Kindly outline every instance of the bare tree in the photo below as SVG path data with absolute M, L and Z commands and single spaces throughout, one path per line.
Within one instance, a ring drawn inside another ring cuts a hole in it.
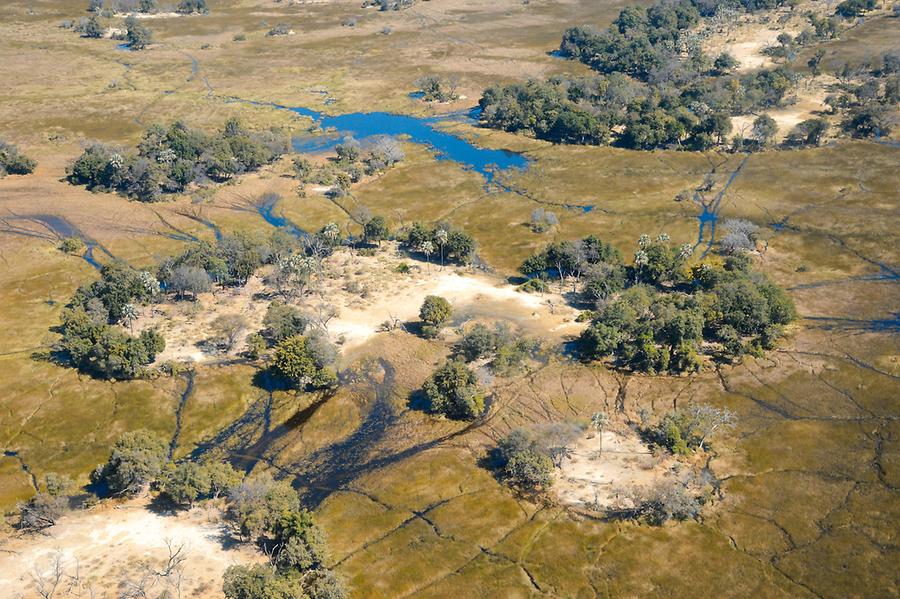
M 726 429 L 731 429 L 735 428 L 737 420 L 736 414 L 727 408 L 718 408 L 704 404 L 692 404 L 689 409 L 692 420 L 692 428 L 700 435 L 699 449 L 704 450 L 704 444 L 709 438 Z
M 63 561 L 63 552 L 58 549 L 54 552 L 49 571 L 41 571 L 36 565 L 32 574 L 32 578 L 35 584 L 38 594 L 44 599 L 52 599 L 55 595 L 64 576 Z

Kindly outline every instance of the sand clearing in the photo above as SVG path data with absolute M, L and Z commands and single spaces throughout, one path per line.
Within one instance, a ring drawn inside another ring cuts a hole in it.
M 89 511 L 75 511 L 63 517 L 46 534 L 6 539 L 0 545 L 0 597 L 7 599 L 28 599 L 38 596 L 34 578 L 42 574 L 46 579 L 52 570 L 57 553 L 61 552 L 63 569 L 67 576 L 56 595 L 66 596 L 64 589 L 70 584 L 77 567 L 84 588 L 81 597 L 117 598 L 128 582 L 138 582 L 146 572 L 147 566 L 159 569 L 168 557 L 167 539 L 175 546 L 183 545 L 187 556 L 181 578 L 181 597 L 220 597 L 222 574 L 229 565 L 263 560 L 262 556 L 250 546 L 238 545 L 226 550 L 222 543 L 228 538 L 215 510 L 197 509 L 172 516 L 160 515 L 149 510 L 146 499 L 138 499 L 115 507 L 103 505 Z M 165 590 L 174 591 L 165 578 L 153 585 L 148 596 L 157 597 Z M 87 589 L 87 585 L 94 587 L 94 596 Z M 174 577 L 170 577 L 172 585 L 176 584 Z
M 564 505 L 604 508 L 614 506 L 628 505 L 627 491 L 650 487 L 667 477 L 672 476 L 678 463 L 672 456 L 657 457 L 650 453 L 650 449 L 633 430 L 628 429 L 623 431 L 603 431 L 601 454 L 599 436 L 594 433 L 582 437 L 571 446 L 572 455 L 564 460 L 553 487 Z
M 472 318 L 501 318 L 519 327 L 526 333 L 559 341 L 570 335 L 577 335 L 585 325 L 573 321 L 579 312 L 567 305 L 558 293 L 533 294 L 520 292 L 498 277 L 480 273 L 472 273 L 447 265 L 442 271 L 438 264 L 429 264 L 408 259 L 389 244 L 373 256 L 359 256 L 343 250 L 327 259 L 324 299 L 336 308 L 338 315 L 327 323 L 327 331 L 330 338 L 344 350 L 358 347 L 378 333 L 383 323 L 393 318 L 405 323 L 417 321 L 419 309 L 426 295 L 440 295 L 453 304 L 455 322 L 460 323 Z M 135 332 L 155 326 L 166 339 L 166 348 L 157 358 L 157 364 L 169 361 L 206 363 L 239 355 L 246 347 L 246 334 L 260 330 L 269 301 L 261 298 L 271 294 L 260 276 L 253 276 L 243 288 L 227 289 L 199 295 L 198 301 L 169 302 L 146 307 L 134 326 Z M 215 335 L 213 323 L 220 315 L 242 315 L 246 325 L 234 347 L 226 353 L 207 353 L 203 343 Z M 311 314 L 322 300 L 316 292 L 294 303 L 304 312 Z M 396 272 L 400 263 L 406 263 L 411 271 L 403 274 Z

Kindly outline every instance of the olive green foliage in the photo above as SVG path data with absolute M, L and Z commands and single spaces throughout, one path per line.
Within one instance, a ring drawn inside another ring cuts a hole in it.
M 452 307 L 448 301 L 444 298 L 439 296 L 429 295 L 424 300 L 420 308 L 419 315 L 423 323 L 422 331 L 424 336 L 431 338 L 436 337 L 442 327 L 451 319 L 453 312 Z
M 508 436 L 499 442 L 492 454 L 493 463 L 501 478 L 509 484 L 522 490 L 532 491 L 539 489 L 545 489 L 552 485 L 554 472 L 553 462 L 543 447 L 538 442 L 532 433 L 523 429 L 516 429 Z
M 23 175 L 32 173 L 37 165 L 36 161 L 21 153 L 16 146 L 1 139 L 0 140 L 0 179 L 8 174 Z
M 538 347 L 536 342 L 513 334 L 505 323 L 500 323 L 492 329 L 483 324 L 479 323 L 470 328 L 456 346 L 456 350 L 467 362 L 483 358 L 489 358 L 488 366 L 495 374 L 506 375 L 513 373 L 520 368 L 527 358 L 531 356 Z
M 303 315 L 298 308 L 277 300 L 270 303 L 263 321 L 264 329 L 262 333 L 263 338 L 271 345 L 276 345 L 290 337 L 301 335 L 305 332 L 309 323 L 308 318 Z
M 155 434 L 143 429 L 126 433 L 116 441 L 107 462 L 92 473 L 92 481 L 96 483 L 105 481 L 110 492 L 115 495 L 136 494 L 160 477 L 167 462 L 168 448 L 165 442 Z
M 196 500 L 211 498 L 216 498 L 224 494 L 241 483 L 243 475 L 226 462 L 203 462 L 185 461 L 176 465 L 172 464 L 167 465 L 160 477 L 159 484 L 160 490 L 176 503 L 193 505 Z
M 835 12 L 836 14 L 848 19 L 859 17 L 865 13 L 876 8 L 877 4 L 876 0 L 844 0 L 837 5 Z
M 380 243 L 381 241 L 389 238 L 390 232 L 384 218 L 380 216 L 374 216 L 365 223 L 364 228 L 364 238 L 366 242 L 373 242 Z
M 448 102 L 458 99 L 457 91 L 458 83 L 457 79 L 443 77 L 435 75 L 427 75 L 416 79 L 415 84 L 422 95 L 422 99 L 429 102 Z
M 419 222 L 415 223 L 403 230 L 400 236 L 402 245 L 407 249 L 414 252 L 421 252 L 426 243 L 430 243 L 435 252 L 439 256 L 442 263 L 446 261 L 464 265 L 473 262 L 476 247 L 474 239 L 468 234 L 461 230 L 455 229 L 446 224 L 440 224 L 432 229 Z
M 100 377 L 116 379 L 130 379 L 142 375 L 145 369 L 165 347 L 164 338 L 154 329 L 145 330 L 133 337 L 116 324 L 127 320 L 133 316 L 133 306 L 153 299 L 160 289 L 156 279 L 146 271 L 138 271 L 120 263 L 112 263 L 102 267 L 100 280 L 78 289 L 72 299 L 70 306 L 62 313 L 60 330 L 62 337 L 54 347 L 68 362 L 82 371 Z
M 83 37 L 88 38 L 98 39 L 103 37 L 105 30 L 97 15 L 93 15 L 88 18 L 81 18 L 78 23 L 74 25 L 73 29 Z
M 744 253 L 727 257 L 722 265 L 704 261 L 688 270 L 689 246 L 673 247 L 665 235 L 653 240 L 643 236 L 634 261 L 626 270 L 628 287 L 599 304 L 591 324 L 580 337 L 583 355 L 591 360 L 611 356 L 618 365 L 649 373 L 697 371 L 701 368 L 700 350 L 727 359 L 739 356 L 747 350 L 770 349 L 780 334 L 781 327 L 797 317 L 792 301 L 781 288 L 749 268 L 750 260 Z
M 325 566 L 327 550 L 324 532 L 317 525 L 311 513 L 301 508 L 298 495 L 287 481 L 275 481 L 269 474 L 265 473 L 247 479 L 230 491 L 227 517 L 236 526 L 242 537 L 254 540 L 264 546 L 273 548 L 272 561 L 275 567 L 248 566 L 232 566 L 225 572 L 223 590 L 228 599 L 258 599 L 309 597 L 325 599 L 342 599 L 346 594 L 343 586 Z
M 273 237 L 267 238 L 242 232 L 237 233 L 225 235 L 215 243 L 199 242 L 193 244 L 180 254 L 164 259 L 157 268 L 157 278 L 166 289 L 181 296 L 185 293 L 194 294 L 208 290 L 211 283 L 227 286 L 243 286 L 260 266 L 273 260 L 278 241 Z
M 134 199 L 150 202 L 159 200 L 163 194 L 183 192 L 191 183 L 221 182 L 274 161 L 289 149 L 289 138 L 278 130 L 251 132 L 243 129 L 237 120 L 229 120 L 220 132 L 212 134 L 189 128 L 181 122 L 176 122 L 168 127 L 153 125 L 145 133 L 136 152 L 98 143 L 89 146 L 67 169 L 69 183 L 87 186 L 89 190 L 116 191 Z
M 80 254 L 84 252 L 86 246 L 83 240 L 77 237 L 67 237 L 60 242 L 59 249 L 65 253 L 70 254 Z
M 470 420 L 481 416 L 484 411 L 484 396 L 479 387 L 474 373 L 469 370 L 464 362 L 456 360 L 449 360 L 435 371 L 423 386 L 423 391 L 432 412 L 442 414 L 450 418 L 457 419 Z
M 44 491 L 40 491 L 28 501 L 18 505 L 19 517 L 17 528 L 26 532 L 39 532 L 54 525 L 68 506 L 68 499 L 66 495 L 74 486 L 72 481 L 67 477 L 58 475 L 54 473 L 48 473 L 45 477 Z
M 209 10 L 208 9 L 206 0 L 181 0 L 176 9 L 179 14 L 208 14 Z
M 578 284 L 583 282 L 582 295 L 585 300 L 591 302 L 604 298 L 624 288 L 626 274 L 621 255 L 618 250 L 595 236 L 591 235 L 579 240 L 551 243 L 543 249 L 525 260 L 519 270 L 528 277 L 539 277 L 545 275 L 552 275 L 558 278 L 561 284 L 568 278 L 572 281 L 574 293 Z
M 734 428 L 736 424 L 736 415 L 727 408 L 719 408 L 703 404 L 692 404 L 689 408 L 670 411 L 656 424 L 645 429 L 644 433 L 653 443 L 679 455 L 687 455 L 696 450 L 703 450 L 711 438 Z
M 312 388 L 324 388 L 333 386 L 336 382 L 336 375 L 331 366 L 337 355 L 323 336 L 308 336 L 294 335 L 283 340 L 275 346 L 272 358 L 272 369 L 275 374 L 286 381 L 294 387 L 299 389 Z
M 136 51 L 144 49 L 153 42 L 152 31 L 140 20 L 133 16 L 130 16 L 125 19 L 126 37 L 129 49 Z
M 373 176 L 388 170 L 404 159 L 405 155 L 398 141 L 392 137 L 382 136 L 362 144 L 356 140 L 348 137 L 335 147 L 336 156 L 322 164 L 315 164 L 306 159 L 297 157 L 293 160 L 294 176 L 304 184 L 335 186 L 340 189 L 348 189 L 352 183 L 357 183 L 365 176 Z
M 703 150 L 725 142 L 732 128 L 730 116 L 782 104 L 796 77 L 788 67 L 782 66 L 739 77 L 729 74 L 736 64 L 726 56 L 720 56 L 714 63 L 695 46 L 685 53 L 681 50 L 685 35 L 704 16 L 711 16 L 714 11 L 708 3 L 680 0 L 673 2 L 658 2 L 647 8 L 635 6 L 625 7 L 609 28 L 600 30 L 590 26 L 574 27 L 565 31 L 560 48 L 561 56 L 580 60 L 601 74 L 593 77 L 555 77 L 545 82 L 535 80 L 488 88 L 480 101 L 482 124 L 507 131 L 528 131 L 540 138 L 558 143 L 603 144 L 611 141 L 626 148 L 647 149 L 666 147 L 680 149 Z

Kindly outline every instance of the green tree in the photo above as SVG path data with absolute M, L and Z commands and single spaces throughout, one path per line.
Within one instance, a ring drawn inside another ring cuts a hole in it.
M 424 300 L 419 312 L 419 316 L 423 322 L 434 327 L 440 327 L 446 324 L 452 316 L 453 312 L 451 304 L 443 297 L 432 295 L 428 295 Z
M 536 440 L 533 435 L 522 429 L 516 429 L 508 436 L 499 442 L 493 453 L 493 458 L 501 477 L 510 484 L 521 489 L 532 491 L 549 487 L 553 481 L 554 468 L 552 461 Z
M 159 436 L 144 429 L 140 429 L 126 433 L 119 438 L 114 445 L 107 463 L 98 469 L 93 476 L 95 481 L 105 480 L 112 494 L 136 494 L 152 482 L 158 479 L 167 461 L 168 449 L 166 444 Z
M 383 240 L 387 239 L 389 236 L 389 231 L 385 219 L 380 216 L 374 216 L 365 223 L 364 228 L 364 237 L 367 242 L 375 242 L 379 244 Z
M 283 378 L 296 388 L 302 389 L 308 387 L 326 387 L 332 385 L 335 381 L 335 375 L 325 362 L 327 358 L 325 353 L 316 351 L 315 344 L 310 342 L 309 338 L 298 335 L 294 335 L 285 339 L 276 345 L 272 361 L 272 368 L 276 374 Z
M 478 386 L 475 375 L 466 366 L 464 362 L 455 360 L 449 360 L 435 371 L 423 386 L 423 391 L 429 402 L 431 411 L 456 419 L 473 419 L 479 417 L 484 411 L 484 397 Z
M 125 19 L 125 26 L 127 30 L 126 39 L 131 50 L 142 50 L 152 43 L 152 31 L 132 15 Z

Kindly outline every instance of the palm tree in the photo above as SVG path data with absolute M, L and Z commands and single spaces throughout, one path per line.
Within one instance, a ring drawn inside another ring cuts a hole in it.
M 440 256 L 441 270 L 443 270 L 443 257 L 444 247 L 448 239 L 448 232 L 444 229 L 438 229 L 435 233 L 434 237 L 440 248 Z
M 122 311 L 122 316 L 121 321 L 127 325 L 133 335 L 133 325 L 134 321 L 138 318 L 139 314 L 137 309 L 135 305 L 131 303 L 128 303 L 123 306 Z
M 434 249 L 434 244 L 430 241 L 424 241 L 419 248 L 421 252 L 425 254 L 426 260 L 430 264 L 429 256 L 433 253 Z
M 609 416 L 604 412 L 595 412 L 591 418 L 591 425 L 598 431 L 599 441 L 599 453 L 602 457 L 602 436 L 603 430 L 609 423 Z

